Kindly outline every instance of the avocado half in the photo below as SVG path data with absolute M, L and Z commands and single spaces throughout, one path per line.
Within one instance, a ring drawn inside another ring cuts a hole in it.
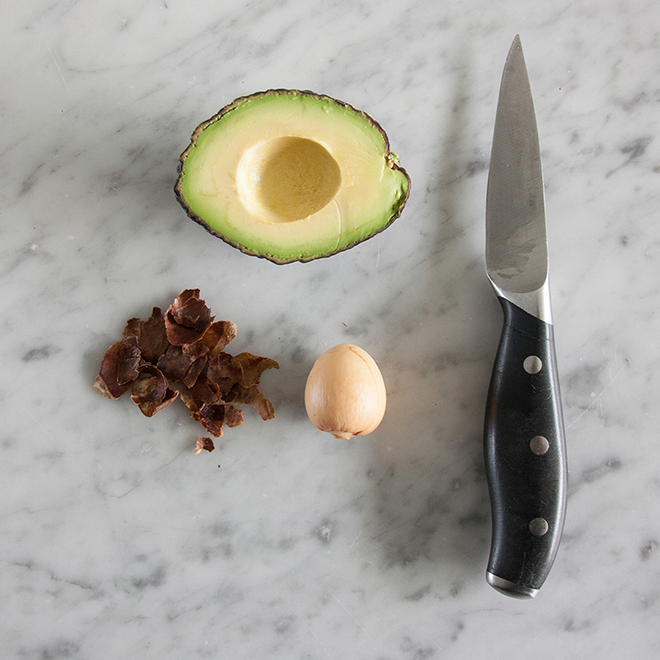
M 174 193 L 188 215 L 216 236 L 246 253 L 281 264 L 326 257 L 354 246 L 386 228 L 400 215 L 409 195 L 410 178 L 390 151 L 387 136 L 379 124 L 366 114 L 343 102 L 308 91 L 274 89 L 239 98 L 194 129 L 190 144 L 180 157 L 180 170 Z

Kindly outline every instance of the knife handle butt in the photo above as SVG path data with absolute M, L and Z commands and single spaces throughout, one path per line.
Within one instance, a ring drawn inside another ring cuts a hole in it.
M 552 326 L 535 317 L 504 298 L 499 297 L 504 313 L 504 325 L 496 358 L 487 399 L 484 441 L 485 463 L 491 502 L 492 520 L 492 539 L 487 574 L 488 583 L 501 592 L 514 597 L 533 597 L 545 580 L 553 563 L 562 534 L 565 512 L 567 471 L 564 432 Z

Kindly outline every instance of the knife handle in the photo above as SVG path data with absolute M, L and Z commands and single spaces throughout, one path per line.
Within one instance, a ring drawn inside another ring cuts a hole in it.
M 504 313 L 504 324 L 487 398 L 484 444 L 486 472 L 490 494 L 492 515 L 492 539 L 486 579 L 495 589 L 514 597 L 533 597 L 546 579 L 555 557 L 562 533 L 565 515 L 567 470 L 563 422 L 552 327 L 504 298 L 499 297 Z

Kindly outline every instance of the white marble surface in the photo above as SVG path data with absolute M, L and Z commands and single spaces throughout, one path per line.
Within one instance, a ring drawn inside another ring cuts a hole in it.
M 660 654 L 660 373 L 660 139 L 660 8 L 647 0 L 574 0 L 570 2 L 387 0 L 128 1 L 34 0 L 0 5 L 0 419 L 0 646 L 3 658 L 22 660 L 174 659 L 401 660 L 496 658 L 657 658 Z M 502 315 L 485 277 L 483 251 L 485 185 L 498 87 L 506 53 L 516 32 L 522 38 L 537 109 L 545 169 L 555 324 L 569 448 L 570 486 L 565 537 L 551 575 L 535 601 L 513 601 L 493 591 L 483 579 L 491 532 L 481 446 L 484 401 Z M 172 194 L 178 157 L 194 127 L 237 96 L 272 87 L 308 88 L 349 102 L 380 120 L 414 183 L 405 214 L 383 233 L 349 252 L 312 263 L 277 266 L 233 250 L 187 219 Z M 193 455 L 197 427 L 177 404 L 148 420 L 127 400 L 108 402 L 91 388 L 102 354 L 131 316 L 143 316 L 187 287 L 198 287 L 215 313 L 239 325 L 234 347 L 277 358 L 282 370 L 265 374 L 262 387 L 276 407 L 276 418 L 268 423 L 249 413 L 245 426 L 229 431 L 213 454 Z M 307 420 L 301 400 L 306 374 L 321 351 L 346 340 L 362 345 L 381 364 L 390 400 L 384 424 L 367 439 L 345 442 L 322 436 Z

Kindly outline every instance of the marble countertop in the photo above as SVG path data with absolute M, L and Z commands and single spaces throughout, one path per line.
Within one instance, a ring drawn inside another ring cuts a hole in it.
M 496 658 L 657 658 L 660 653 L 660 449 L 657 426 L 660 419 L 660 213 L 660 11 L 648 0 L 547 2 L 464 0 L 460 3 L 402 0 L 131 1 L 35 0 L 2 4 L 0 86 L 0 649 L 11 660 L 173 659 L 400 660 Z M 484 273 L 484 202 L 495 107 L 505 57 L 515 33 L 522 38 L 536 106 L 544 164 L 554 318 L 567 434 L 570 481 L 565 535 L 552 573 L 534 601 L 511 600 L 491 589 L 484 579 L 490 541 L 490 510 L 481 451 L 485 395 L 503 319 Z M 413 184 L 403 216 L 384 232 L 348 252 L 306 264 L 279 266 L 232 249 L 186 218 L 173 193 L 178 158 L 196 125 L 238 96 L 274 87 L 309 89 L 339 98 L 369 113 L 383 125 Z M 126 399 L 110 403 L 91 388 L 102 356 L 131 316 L 147 317 L 153 305 L 165 307 L 184 288 L 199 288 L 215 314 L 239 326 L 233 348 L 275 358 L 282 368 L 264 374 L 261 385 L 277 411 L 268 423 L 248 411 L 244 426 L 229 430 L 212 453 L 192 453 L 199 428 L 178 403 L 147 419 Z M 360 345 L 378 361 L 388 386 L 388 409 L 380 428 L 367 438 L 341 442 L 316 430 L 306 417 L 302 397 L 307 374 L 318 354 L 343 341 Z

